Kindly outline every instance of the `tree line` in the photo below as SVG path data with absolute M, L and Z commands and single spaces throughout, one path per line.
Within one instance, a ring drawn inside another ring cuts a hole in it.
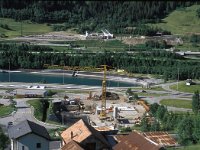
M 152 122 L 148 117 L 144 116 L 141 122 L 141 130 L 145 132 L 148 131 L 173 131 L 177 132 L 179 138 L 179 142 L 184 145 L 200 143 L 200 123 L 199 125 L 200 120 L 200 104 L 199 91 L 195 91 L 192 100 L 192 109 L 194 113 L 195 114 L 191 114 L 187 113 L 183 115 L 184 114 L 178 114 L 171 112 L 169 112 L 165 106 L 155 103 L 150 105 L 150 115 L 154 117 L 154 119 Z
M 77 52 L 71 53 L 63 53 L 65 52 L 56 53 L 45 51 L 46 49 L 50 51 L 52 50 L 46 47 L 34 46 L 23 44 L 0 44 L 0 53 L 1 51 L 0 60 L 0 68 L 5 69 L 9 69 L 9 62 L 11 69 L 17 69 L 21 68 L 28 69 L 44 69 L 44 64 L 66 66 L 77 66 L 86 67 L 90 66 L 96 68 L 103 64 L 106 64 L 115 68 L 120 69 L 124 69 L 130 73 L 134 73 L 153 74 L 162 75 L 166 80 L 171 79 L 177 79 L 178 75 L 180 80 L 183 79 L 194 78 L 198 79 L 200 76 L 200 62 L 197 60 L 192 60 L 186 59 L 181 56 L 177 54 L 161 50 L 139 51 L 135 51 L 132 53 L 126 53 L 125 51 L 121 53 L 116 53 L 104 50 L 106 51 L 100 53 L 96 53 L 90 54 Z M 32 52 L 34 51 L 39 51 L 39 53 Z
M 0 17 L 12 18 L 18 21 L 23 20 L 30 20 L 34 22 L 41 23 L 66 23 L 62 28 L 71 27 L 78 27 L 82 31 L 88 30 L 91 31 L 104 28 L 108 28 L 112 32 L 119 33 L 126 32 L 122 29 L 129 26 L 134 26 L 139 23 L 154 22 L 158 22 L 168 14 L 172 11 L 179 7 L 186 7 L 198 2 L 184 1 L 166 1 L 168 2 L 160 1 L 104 1 L 105 2 L 97 1 L 40 1 L 36 0 L 34 1 L 26 0 L 22 1 L 18 0 L 4 0 L 0 2 L 1 9 L 0 13 Z M 55 30 L 59 30 L 58 26 L 54 26 Z

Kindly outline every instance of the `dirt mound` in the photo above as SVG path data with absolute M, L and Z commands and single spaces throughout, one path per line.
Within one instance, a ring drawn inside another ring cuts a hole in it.
M 107 92 L 106 93 L 106 100 L 119 100 L 120 98 L 118 94 L 117 93 Z M 93 98 L 95 99 L 93 100 L 101 100 L 102 98 L 102 93 L 95 93 Z
M 143 44 L 148 40 L 148 37 L 143 36 L 135 37 L 129 36 L 131 37 L 125 36 L 123 37 L 116 37 L 117 40 L 121 40 L 123 43 L 132 45 Z

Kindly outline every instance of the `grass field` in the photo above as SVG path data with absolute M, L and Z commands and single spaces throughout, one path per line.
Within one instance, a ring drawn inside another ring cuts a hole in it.
M 195 145 L 185 146 L 184 147 L 178 148 L 178 149 L 179 150 L 200 150 L 200 144 Z M 167 150 L 178 150 L 176 149 L 174 148 L 167 148 Z
M 43 24 L 33 23 L 29 21 L 22 21 L 22 35 L 38 34 L 42 33 L 51 32 L 52 30 L 52 28 L 51 27 L 46 25 L 47 24 Z M 0 18 L 0 24 L 7 24 L 9 26 L 10 30 L 6 30 L 6 29 L 0 27 L 0 34 L 4 34 L 9 37 L 12 37 L 21 36 L 21 22 L 17 22 L 13 19 L 4 18 Z
M 180 82 L 178 85 L 178 91 L 184 92 L 193 93 L 198 90 L 200 91 L 200 85 L 194 85 L 188 86 L 184 83 L 186 82 Z M 175 85 L 171 85 L 170 88 L 174 90 L 177 90 L 177 84 L 173 84 Z
M 131 88 L 134 90 L 138 89 L 136 90 L 149 90 L 160 91 L 164 91 L 166 90 L 161 87 L 161 86 L 157 86 L 155 87 L 151 87 L 147 89 L 147 88 L 139 87 L 135 87 Z
M 198 51 L 196 52 L 200 51 L 200 44 L 197 44 L 197 46 L 195 46 L 191 43 L 184 41 L 183 45 L 178 45 L 177 44 L 176 49 L 178 49 L 182 51 Z
M 39 99 L 34 99 L 36 100 L 29 100 L 27 103 L 34 107 L 34 115 L 38 120 L 42 120 L 42 115 L 43 115 L 41 110 L 42 110 L 41 106 L 42 107 L 40 102 Z
M 82 47 L 83 47 L 90 51 L 109 50 L 113 51 L 124 50 L 128 45 L 125 44 L 118 40 L 110 40 L 106 41 L 100 40 L 80 40 L 76 41 L 69 41 L 71 42 L 67 41 L 68 42 L 54 41 L 50 43 L 65 44 L 71 44 L 75 46 Z M 61 48 L 61 50 L 66 49 L 68 48 Z
M 77 94 L 81 93 L 85 94 L 89 94 L 89 92 L 90 91 L 79 90 L 67 90 L 66 93 L 73 93 Z M 91 91 L 90 92 L 94 92 L 95 91 Z
M 174 107 L 181 108 L 186 108 L 191 109 L 192 107 L 192 101 L 188 100 L 174 99 L 164 99 L 159 102 L 163 105 Z
M 165 91 L 166 90 L 161 87 L 162 86 L 157 86 L 155 87 L 151 87 L 147 90 L 150 90 L 161 91 Z
M 14 111 L 14 107 L 10 105 L 11 106 L 0 106 L 0 117 L 2 117 L 10 114 Z
M 164 94 L 150 93 L 135 93 L 139 95 L 138 96 L 152 97 L 156 97 L 165 96 L 168 94 Z
M 199 33 L 200 33 L 200 20 L 196 15 L 196 11 L 199 7 L 200 9 L 200 5 L 192 5 L 194 6 L 178 9 L 169 14 L 167 17 L 162 20 L 164 22 L 155 24 L 149 24 L 155 26 L 160 27 L 163 29 L 170 31 L 174 34 L 184 34 L 188 32 Z

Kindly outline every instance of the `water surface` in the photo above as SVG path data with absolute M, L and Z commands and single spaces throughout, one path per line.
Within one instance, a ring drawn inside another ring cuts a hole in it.
M 26 72 L 11 72 L 10 75 L 10 82 L 18 82 L 35 83 L 39 83 L 43 82 L 50 83 L 71 84 L 80 85 L 97 86 L 101 86 L 102 84 L 102 79 L 97 79 L 85 77 L 75 77 L 63 75 L 56 75 L 38 74 Z M 107 86 L 110 87 L 124 87 L 137 86 L 137 85 L 129 83 L 113 81 L 107 81 Z M 0 73 L 0 82 L 9 82 L 9 73 Z

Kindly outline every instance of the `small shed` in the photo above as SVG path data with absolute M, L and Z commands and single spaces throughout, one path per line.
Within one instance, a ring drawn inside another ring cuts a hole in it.
M 190 86 L 191 85 L 193 84 L 192 79 L 187 79 L 186 81 L 186 85 Z
M 16 91 L 16 95 L 17 97 L 30 98 L 42 98 L 46 96 L 47 96 L 47 91 L 46 90 L 38 89 L 39 90 L 33 89 L 17 89 Z

